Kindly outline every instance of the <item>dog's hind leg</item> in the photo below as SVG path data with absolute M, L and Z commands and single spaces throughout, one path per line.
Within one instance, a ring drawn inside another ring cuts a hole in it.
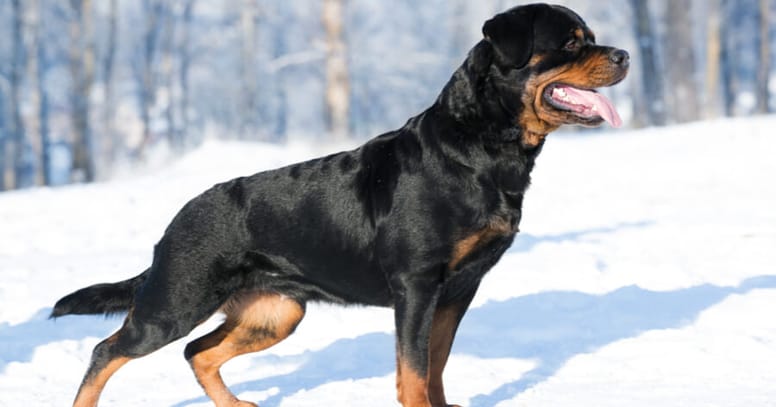
M 194 265 L 184 262 L 174 264 L 157 264 L 158 270 L 153 270 L 146 283 L 139 291 L 133 306 L 120 329 L 95 347 L 90 364 L 74 402 L 74 407 L 92 407 L 96 406 L 104 386 L 113 373 L 130 360 L 147 355 L 184 336 L 214 313 L 226 301 L 230 288 L 226 282 L 223 287 L 214 287 L 210 281 L 183 280 L 179 278 L 181 270 Z
M 86 374 L 83 379 L 73 404 L 74 407 L 92 407 L 96 406 L 102 391 L 108 379 L 122 366 L 132 358 L 113 354 L 110 349 L 114 346 L 120 331 L 103 341 L 95 347 L 89 367 Z
M 152 320 L 145 316 L 138 316 L 137 311 L 130 311 L 122 327 L 115 333 L 97 345 L 93 352 L 91 361 L 77 394 L 73 406 L 78 407 L 96 407 L 102 391 L 109 378 L 122 366 L 130 360 L 144 356 L 179 338 L 189 332 L 196 324 L 184 325 L 176 320 L 169 320 L 175 315 L 159 309 L 160 317 Z
M 255 404 L 239 400 L 227 387 L 220 376 L 219 369 L 227 361 L 236 356 L 265 349 L 281 341 L 292 333 L 305 314 L 305 304 L 280 294 L 255 292 L 237 294 L 227 302 L 223 308 L 227 316 L 226 321 L 214 331 L 188 344 L 185 350 L 185 356 L 191 366 L 198 381 L 206 393 L 218 407 L 237 406 L 255 406 Z

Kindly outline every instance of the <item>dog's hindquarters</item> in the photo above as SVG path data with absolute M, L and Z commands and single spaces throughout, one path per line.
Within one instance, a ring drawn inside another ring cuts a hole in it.
M 192 255 L 176 254 L 166 249 L 168 236 L 164 237 L 158 246 L 154 262 L 146 280 L 136 293 L 135 300 L 121 328 L 115 333 L 97 345 L 93 352 L 91 362 L 80 387 L 74 405 L 80 407 L 95 406 L 103 387 L 112 374 L 127 361 L 144 356 L 184 336 L 214 313 L 221 304 L 225 302 L 233 287 L 229 287 L 224 284 L 213 285 L 207 278 L 195 278 L 191 276 L 187 279 L 181 280 L 181 276 L 188 273 L 201 274 L 202 259 Z M 213 265 L 206 273 L 216 272 Z
M 230 263 L 228 253 L 239 249 L 232 240 L 225 237 L 238 226 L 233 223 L 240 220 L 236 215 L 229 224 L 221 221 L 230 210 L 229 201 L 219 189 L 213 189 L 193 200 L 182 209 L 170 225 L 155 249 L 153 263 L 149 270 L 132 283 L 122 285 L 135 288 L 132 302 L 122 328 L 95 347 L 90 364 L 77 395 L 74 405 L 80 407 L 94 407 L 105 384 L 116 370 L 129 360 L 144 356 L 188 334 L 191 330 L 214 314 L 243 285 L 243 275 L 238 264 Z M 83 293 L 94 292 L 107 293 L 107 286 L 96 290 L 93 286 L 79 291 Z M 119 291 L 121 298 L 126 296 L 128 289 Z

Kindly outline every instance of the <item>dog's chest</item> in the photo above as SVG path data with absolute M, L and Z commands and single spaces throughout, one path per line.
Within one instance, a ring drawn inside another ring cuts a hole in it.
M 489 186 L 497 186 L 489 191 L 484 187 L 482 197 L 491 197 L 484 199 L 483 207 L 490 208 L 490 213 L 483 224 L 460 231 L 453 240 L 447 270 L 448 282 L 454 285 L 458 284 L 471 285 L 476 282 L 494 266 L 512 243 L 519 230 L 519 225 L 521 218 L 524 193 L 530 180 L 529 172 L 523 168 L 518 172 L 512 167 L 512 172 L 507 175 L 505 170 L 491 179 L 498 180 Z M 451 291 L 458 291 L 451 287 Z
M 505 218 L 496 218 L 490 222 L 488 226 L 461 238 L 454 243 L 451 259 L 448 265 L 442 297 L 440 301 L 444 303 L 453 302 L 470 294 L 478 287 L 481 279 L 499 260 L 505 251 L 510 247 L 517 231 L 517 223 Z
M 493 245 L 503 241 L 507 239 L 511 240 L 518 231 L 519 216 L 513 215 L 493 216 L 485 227 L 464 235 L 453 244 L 452 256 L 448 266 L 449 270 L 454 271 L 460 268 L 465 261 L 475 257 L 483 257 L 482 255 L 488 256 L 491 252 L 481 253 L 485 248 L 494 249 Z M 476 256 L 479 252 L 480 256 Z

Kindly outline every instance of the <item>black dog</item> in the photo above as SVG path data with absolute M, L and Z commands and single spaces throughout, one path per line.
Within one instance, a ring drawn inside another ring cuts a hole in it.
M 476 45 L 433 105 L 401 128 L 375 138 L 357 149 L 219 184 L 192 200 L 178 213 L 155 248 L 152 266 L 137 277 L 119 283 L 90 286 L 65 297 L 56 304 L 51 316 L 128 312 L 122 328 L 95 347 L 92 360 L 75 400 L 75 406 L 95 406 L 106 381 L 123 363 L 150 353 L 183 336 L 218 311 L 226 313 L 226 321 L 213 332 L 188 344 L 185 354 L 200 384 L 217 406 L 256 406 L 236 399 L 220 378 L 219 367 L 234 356 L 267 348 L 290 335 L 304 315 L 307 301 L 377 305 L 395 308 L 398 398 L 403 406 L 447 406 L 441 378 L 457 327 L 485 273 L 497 262 L 517 234 L 523 198 L 535 160 L 547 134 L 563 124 L 600 125 L 604 120 L 619 126 L 619 119 L 610 102 L 591 89 L 615 84 L 625 77 L 630 62 L 626 51 L 595 45 L 594 35 L 579 16 L 567 8 L 540 4 L 514 8 L 487 21 L 483 28 L 485 38 Z

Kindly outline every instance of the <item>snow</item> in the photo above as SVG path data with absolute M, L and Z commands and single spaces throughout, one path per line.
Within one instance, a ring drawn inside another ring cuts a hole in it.
M 514 245 L 485 280 L 460 329 L 446 374 L 449 400 L 469 406 L 776 406 L 776 210 L 776 137 L 776 117 L 711 121 L 662 129 L 552 134 L 538 160 L 525 205 L 521 232 Z M 334 147 L 210 142 L 172 165 L 98 184 L 11 192 L 0 195 L 0 406 L 70 404 L 95 344 L 119 327 L 122 319 L 93 316 L 65 317 L 52 322 L 46 318 L 52 304 L 61 296 L 89 284 L 125 279 L 142 271 L 150 261 L 151 249 L 180 205 L 215 182 L 323 154 Z M 224 378 L 238 396 L 268 406 L 395 406 L 392 312 L 388 309 L 312 305 L 294 336 L 265 352 L 236 358 L 223 368 Z M 210 406 L 182 357 L 184 344 L 218 324 L 214 317 L 186 338 L 122 368 L 106 386 L 101 406 Z

